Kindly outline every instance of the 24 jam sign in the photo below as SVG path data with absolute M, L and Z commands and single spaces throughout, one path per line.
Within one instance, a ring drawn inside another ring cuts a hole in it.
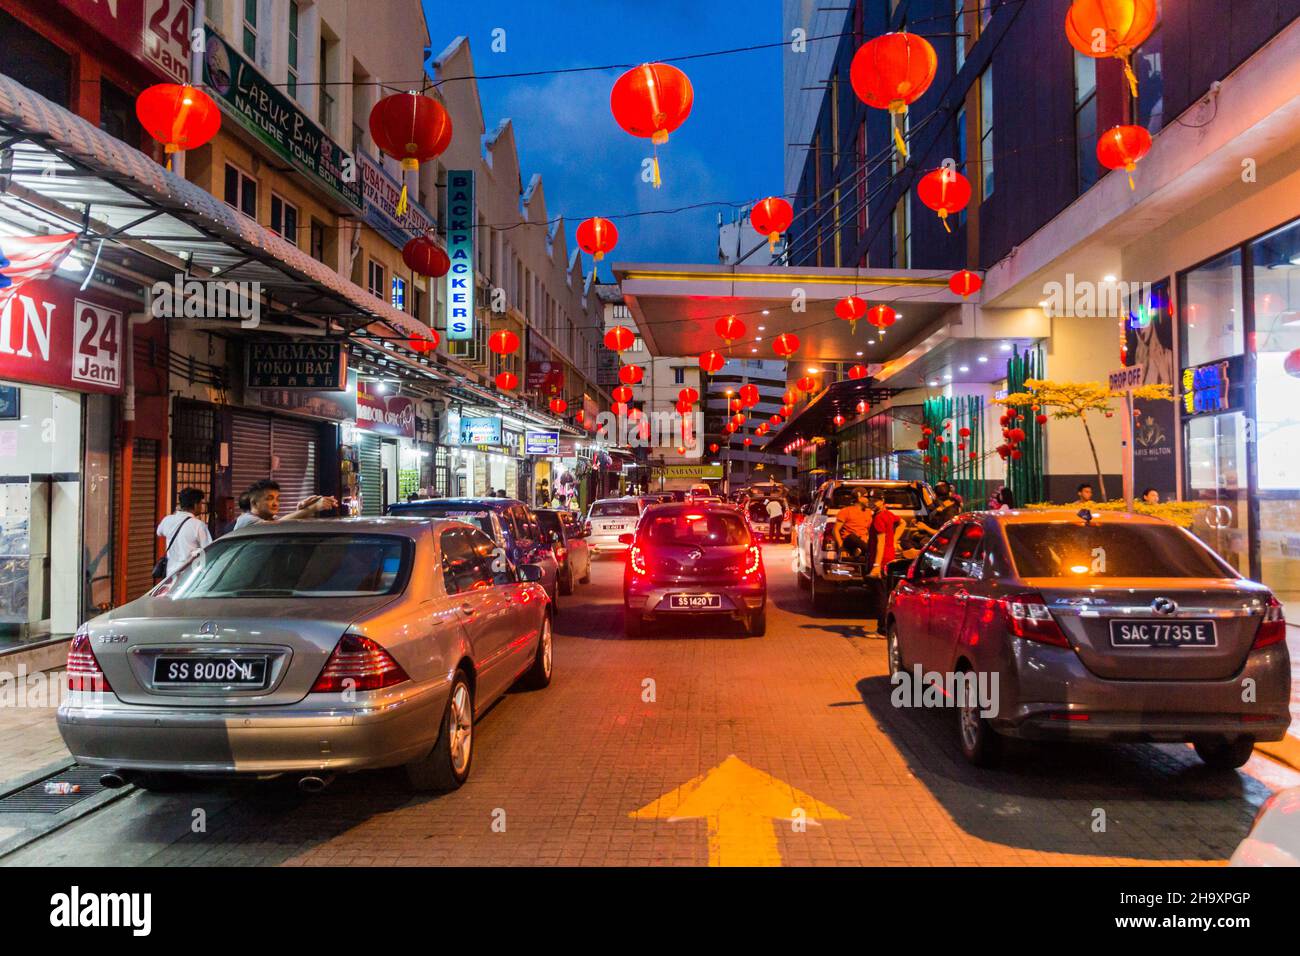
M 81 292 L 77 285 L 59 278 L 28 281 L 0 307 L 0 380 L 35 384 L 75 390 L 116 393 L 122 390 L 123 366 L 124 317 L 131 305 L 97 292 Z
M 77 298 L 74 304 L 75 325 L 73 338 L 75 351 L 71 371 L 72 381 L 117 388 L 120 384 L 121 366 L 119 352 L 121 337 L 122 314 Z

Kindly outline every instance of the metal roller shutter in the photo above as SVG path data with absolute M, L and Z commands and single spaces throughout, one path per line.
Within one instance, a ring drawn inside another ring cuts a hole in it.
M 281 513 L 288 513 L 296 509 L 299 503 L 307 497 L 318 494 L 317 447 L 320 435 L 320 427 L 313 423 L 276 417 L 271 421 L 271 452 L 274 465 L 273 478 L 281 485 Z
M 269 416 L 237 410 L 231 410 L 231 494 L 238 499 L 254 482 L 271 477 L 271 421 Z
M 359 467 L 359 475 L 361 480 L 362 516 L 377 516 L 382 514 L 383 490 L 383 480 L 381 456 L 381 440 L 375 435 L 363 433 L 359 437 L 358 451 Z
M 152 575 L 156 550 L 156 475 L 158 444 L 157 440 L 137 438 L 134 442 L 133 469 L 131 485 L 126 571 L 126 598 L 133 601 L 155 585 Z

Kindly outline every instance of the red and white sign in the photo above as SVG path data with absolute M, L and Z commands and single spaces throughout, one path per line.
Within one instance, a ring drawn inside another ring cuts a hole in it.
M 131 304 L 110 299 L 97 292 L 80 292 L 77 284 L 56 278 L 26 282 L 0 309 L 0 379 L 84 391 L 115 393 L 122 391 L 123 369 L 124 318 Z
M 140 61 L 152 67 L 163 77 L 182 83 L 190 80 L 190 52 L 189 35 L 193 18 L 192 0 L 59 0 L 61 5 L 75 12 L 82 21 L 88 23 L 116 45 Z
M 369 392 L 366 383 L 359 383 L 357 393 L 356 422 L 358 429 L 391 436 L 414 438 L 416 433 L 415 422 L 415 404 L 413 399 L 399 396 L 387 396 Z

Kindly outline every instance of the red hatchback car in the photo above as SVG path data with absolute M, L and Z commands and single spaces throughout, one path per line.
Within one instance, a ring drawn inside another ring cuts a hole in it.
M 630 545 L 624 577 L 624 616 L 626 636 L 637 637 L 647 623 L 681 618 L 724 617 L 743 623 L 751 636 L 766 633 L 766 578 L 761 549 L 754 540 L 740 511 L 731 505 L 689 502 L 652 506 L 641 515 L 635 533 L 622 535 L 619 542 Z

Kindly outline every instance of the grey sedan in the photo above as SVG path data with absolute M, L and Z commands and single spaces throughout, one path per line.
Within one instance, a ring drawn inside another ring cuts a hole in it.
M 1209 766 L 1233 769 L 1249 759 L 1255 741 L 1280 740 L 1289 725 L 1290 669 L 1282 607 L 1266 586 L 1245 579 L 1191 534 L 1163 520 L 1133 514 L 1048 511 L 964 515 L 944 526 L 914 562 L 889 599 L 886 618 L 890 669 L 903 703 L 954 707 L 961 750 L 976 765 L 996 762 L 1003 735 L 1046 740 L 1189 742 Z
M 463 522 L 424 518 L 299 520 L 259 524 L 220 539 L 145 596 L 86 623 L 73 639 L 68 658 L 69 690 L 56 717 L 66 744 L 80 764 L 104 769 L 103 782 L 165 789 L 181 775 L 296 775 L 303 790 L 320 790 L 336 772 L 402 766 L 416 789 L 456 789 L 468 778 L 473 758 L 474 720 L 518 681 L 539 689 L 551 682 L 552 656 L 551 605 L 534 567 L 514 568 L 487 535 Z

